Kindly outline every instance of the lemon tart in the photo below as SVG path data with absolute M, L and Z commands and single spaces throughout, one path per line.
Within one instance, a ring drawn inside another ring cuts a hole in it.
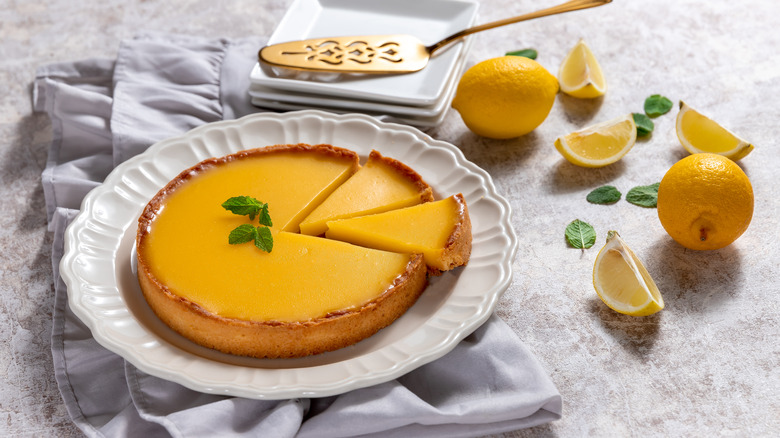
M 402 253 L 422 253 L 430 273 L 436 275 L 467 263 L 471 250 L 471 224 L 466 203 L 461 193 L 444 199 L 377 214 L 327 222 L 326 237 L 372 248 Z
M 378 151 L 371 151 L 366 164 L 343 184 L 336 189 L 329 197 L 306 217 L 300 225 L 300 232 L 309 235 L 322 235 L 326 230 L 328 221 L 378 213 L 419 204 L 433 200 L 432 190 L 417 172 L 397 160 L 382 156 Z
M 231 354 L 266 358 L 299 357 L 329 351 L 353 344 L 373 334 L 399 317 L 415 302 L 427 285 L 426 268 L 422 254 L 390 252 L 297 233 L 299 222 L 347 181 L 358 169 L 358 157 L 354 152 L 326 145 L 279 145 L 206 160 L 183 172 L 157 193 L 142 213 L 137 234 L 138 278 L 145 298 L 158 317 L 177 332 L 201 345 Z M 260 251 L 252 245 L 229 245 L 227 236 L 232 229 L 247 220 L 222 209 L 221 203 L 235 195 L 252 196 L 267 203 L 272 217 L 273 250 L 269 253 Z

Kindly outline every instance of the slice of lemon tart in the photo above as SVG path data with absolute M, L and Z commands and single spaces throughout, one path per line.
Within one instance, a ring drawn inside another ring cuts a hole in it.
M 386 326 L 402 314 L 415 302 L 427 284 L 426 269 L 422 255 L 382 251 L 287 231 L 297 229 L 299 221 L 357 169 L 358 157 L 354 152 L 325 145 L 283 145 L 246 151 L 220 158 L 206 160 L 183 172 L 156 194 L 140 216 L 137 237 L 138 277 L 145 299 L 161 320 L 180 334 L 201 345 L 231 354 L 264 358 L 299 357 L 329 351 L 353 344 Z M 222 202 L 236 195 L 252 196 L 267 203 L 273 222 L 270 232 L 274 240 L 272 252 L 262 252 L 252 245 L 229 245 L 229 231 L 248 220 L 223 209 Z
M 326 237 L 372 248 L 403 253 L 422 253 L 430 273 L 436 274 L 467 264 L 471 251 L 471 224 L 466 203 L 461 193 L 441 200 L 377 214 L 327 222 Z
M 322 235 L 326 230 L 328 221 L 378 213 L 414 205 L 433 200 L 432 190 L 417 172 L 397 160 L 382 156 L 378 151 L 371 151 L 365 165 L 335 191 L 300 223 L 300 232 L 309 235 Z

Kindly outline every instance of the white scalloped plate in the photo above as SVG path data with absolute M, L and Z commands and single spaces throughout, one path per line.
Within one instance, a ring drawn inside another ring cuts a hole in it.
M 212 123 L 195 129 L 179 137 L 163 141 L 117 167 L 102 184 L 87 195 L 78 216 L 65 232 L 65 253 L 59 269 L 68 288 L 69 304 L 74 313 L 90 328 L 96 340 L 143 371 L 202 392 L 262 399 L 328 396 L 392 380 L 451 351 L 457 343 L 486 321 L 511 281 L 511 267 L 517 248 L 517 238 L 510 224 L 510 205 L 497 193 L 489 175 L 465 158 L 460 150 L 448 143 L 435 140 L 412 127 L 381 122 L 366 115 L 341 115 L 309 110 L 282 114 L 262 113 L 231 121 Z M 247 148 L 289 143 L 327 143 L 354 150 L 365 158 L 372 148 L 406 163 L 419 172 L 439 197 L 462 192 L 468 202 L 473 228 L 473 251 L 468 265 L 434 279 L 419 301 L 394 323 L 373 336 L 353 346 L 325 354 L 297 359 L 255 359 L 226 355 L 194 344 L 169 329 L 155 316 L 143 298 L 134 271 L 132 256 L 138 216 L 149 199 L 180 171 L 210 157 L 226 155 Z

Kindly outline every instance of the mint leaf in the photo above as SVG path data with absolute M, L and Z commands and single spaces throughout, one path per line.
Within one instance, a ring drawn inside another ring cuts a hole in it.
M 259 213 L 259 222 L 262 226 L 263 225 L 270 227 L 273 226 L 273 225 L 269 212 L 268 204 L 267 203 L 262 205 L 262 207 Z M 250 220 L 252 219 L 254 218 L 250 218 Z
M 649 135 L 654 129 L 654 123 L 649 117 L 644 114 L 640 113 L 632 113 L 633 118 L 635 122 L 637 130 L 637 136 L 641 137 Z
M 252 197 L 246 196 L 239 196 L 230 198 L 222 204 L 222 207 L 238 215 L 249 215 L 250 220 L 254 220 L 255 216 L 259 214 L 263 208 L 267 210 L 267 204 L 263 203 Z
M 266 227 L 255 227 L 249 224 L 243 224 L 232 230 L 229 236 L 229 245 L 241 244 L 253 241 L 256 247 L 266 252 L 270 253 L 273 247 L 273 238 L 270 229 Z
M 592 191 L 587 195 L 586 200 L 591 203 L 598 204 L 612 204 L 620 200 L 622 193 L 613 186 L 608 185 L 597 188 Z
M 567 226 L 565 232 L 565 237 L 568 243 L 573 247 L 579 249 L 586 249 L 592 247 L 596 240 L 596 233 L 593 227 L 589 224 L 583 221 L 576 219 Z
M 240 244 L 252 241 L 257 239 L 257 235 L 258 231 L 255 227 L 249 224 L 242 224 L 230 232 L 229 237 L 229 244 Z
M 273 238 L 270 229 L 266 227 L 257 227 L 256 230 L 257 232 L 255 236 L 255 246 L 260 249 L 266 252 L 270 253 L 273 248 Z
M 538 53 L 535 49 L 529 48 L 527 49 L 526 49 L 515 51 L 508 52 L 504 55 L 509 56 L 519 56 L 528 58 L 534 60 L 538 57 Z
M 664 114 L 670 111 L 673 106 L 672 100 L 658 94 L 654 94 L 647 98 L 644 103 L 644 110 L 647 115 L 651 117 L 656 117 Z
M 640 206 L 648 208 L 653 208 L 657 207 L 657 198 L 659 183 L 645 186 L 638 186 L 631 189 L 626 196 L 626 200 L 631 203 Z

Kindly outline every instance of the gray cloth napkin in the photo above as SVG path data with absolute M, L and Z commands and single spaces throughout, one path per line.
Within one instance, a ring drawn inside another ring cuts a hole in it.
M 495 316 L 446 355 L 393 381 L 331 397 L 264 401 L 200 393 L 141 372 L 119 356 L 101 347 L 67 305 L 67 290 L 59 275 L 58 265 L 63 252 L 63 234 L 87 192 L 98 185 L 116 165 L 141 152 L 155 142 L 185 132 L 204 123 L 239 117 L 259 110 L 251 106 L 247 92 L 254 56 L 263 39 L 216 40 L 165 34 L 145 34 L 122 43 L 116 60 L 94 59 L 40 67 L 33 89 L 34 110 L 49 113 L 54 133 L 47 165 L 42 175 L 50 228 L 54 233 L 53 263 L 55 290 L 52 347 L 56 377 L 64 401 L 73 420 L 88 436 L 272 436 L 276 437 L 417 436 L 477 436 L 529 427 L 559 419 L 563 405 L 558 391 L 534 357 L 505 323 Z

